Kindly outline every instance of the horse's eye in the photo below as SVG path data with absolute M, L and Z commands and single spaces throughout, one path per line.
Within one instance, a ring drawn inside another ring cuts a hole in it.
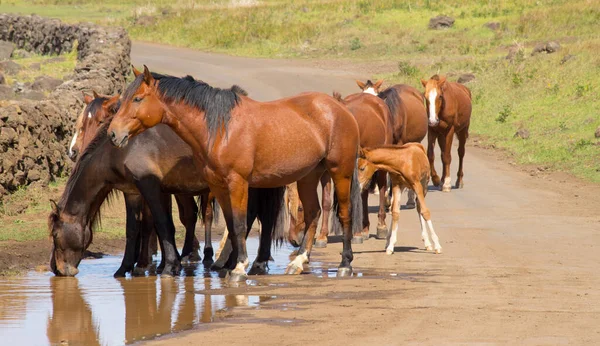
M 133 101 L 137 103 L 141 102 L 143 99 L 142 97 L 137 96 L 135 97 L 134 97 Z
M 360 172 L 361 171 L 364 171 L 366 167 L 359 167 Z

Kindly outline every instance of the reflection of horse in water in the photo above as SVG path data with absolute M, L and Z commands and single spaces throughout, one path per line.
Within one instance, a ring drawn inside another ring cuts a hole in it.
M 90 307 L 84 299 L 78 284 L 78 280 L 74 278 L 70 278 L 50 277 L 52 297 L 52 314 L 48 321 L 47 328 L 47 335 L 48 339 L 51 344 L 61 344 L 65 342 L 70 345 L 99 345 L 98 336 L 98 326 L 94 324 L 92 312 Z

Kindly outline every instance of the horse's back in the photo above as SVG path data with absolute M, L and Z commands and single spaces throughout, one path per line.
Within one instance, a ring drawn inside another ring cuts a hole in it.
M 457 118 L 458 126 L 460 128 L 464 128 L 469 126 L 472 109 L 472 103 L 471 92 L 467 87 L 460 83 L 453 82 L 449 82 L 449 85 L 452 91 L 452 95 L 455 103 Z
M 344 100 L 344 103 L 355 117 L 359 128 L 360 138 L 360 146 L 365 147 L 379 146 L 392 143 L 392 127 L 389 110 L 384 101 L 378 97 L 370 94 L 362 93 L 358 93 L 347 96 Z
M 402 84 L 399 84 L 392 87 L 396 90 L 401 101 L 399 109 L 400 114 L 397 114 L 397 119 L 403 119 L 403 123 L 404 127 L 401 136 L 397 136 L 397 141 L 402 143 L 415 142 L 421 142 L 426 135 L 428 130 L 427 117 L 426 109 L 424 103 L 424 98 L 421 92 L 417 89 L 411 86 Z M 398 130 L 398 125 L 395 126 Z

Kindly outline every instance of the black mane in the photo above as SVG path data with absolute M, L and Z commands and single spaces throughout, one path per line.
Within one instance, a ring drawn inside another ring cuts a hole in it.
M 182 78 L 152 73 L 153 78 L 158 81 L 158 88 L 159 92 L 164 99 L 168 101 L 180 101 L 205 113 L 205 117 L 210 137 L 216 134 L 222 127 L 227 131 L 227 126 L 230 119 L 232 109 L 236 107 L 240 101 L 240 95 L 247 95 L 246 91 L 236 85 L 233 86 L 229 89 L 222 89 L 213 87 L 202 81 L 196 80 L 191 76 L 187 76 Z M 142 83 L 144 78 L 143 74 L 139 74 L 135 79 L 127 88 L 123 96 L 124 100 L 131 99 Z
M 401 104 L 401 100 L 397 92 L 394 87 L 390 87 L 385 90 L 379 93 L 378 97 L 384 100 L 390 112 L 391 121 L 395 126 L 397 119 L 397 114 L 398 108 Z

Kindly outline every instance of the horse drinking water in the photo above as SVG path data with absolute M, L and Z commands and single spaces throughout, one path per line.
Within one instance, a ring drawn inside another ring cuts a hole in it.
M 243 95 L 237 86 L 224 90 L 212 87 L 189 76 L 182 78 L 154 75 L 145 66 L 143 75 L 138 75 L 125 92 L 122 105 L 109 127 L 108 131 L 115 146 L 125 147 L 131 138 L 160 123 L 168 124 L 192 149 L 196 164 L 200 169 L 200 177 L 207 181 L 223 210 L 237 263 L 230 275 L 230 280 L 245 280 L 248 262 L 245 241 L 248 187 L 281 187 L 297 181 L 299 195 L 304 207 L 304 215 L 307 231 L 296 257 L 285 272 L 292 274 L 300 273 L 309 258 L 320 212 L 316 187 L 323 173 L 327 170 L 334 181 L 336 211 L 344 231 L 344 245 L 338 275 L 350 275 L 353 256 L 351 247 L 352 227 L 361 224 L 362 212 L 356 166 L 359 138 L 358 127 L 352 113 L 330 96 L 320 93 L 309 93 L 269 102 L 258 102 Z

